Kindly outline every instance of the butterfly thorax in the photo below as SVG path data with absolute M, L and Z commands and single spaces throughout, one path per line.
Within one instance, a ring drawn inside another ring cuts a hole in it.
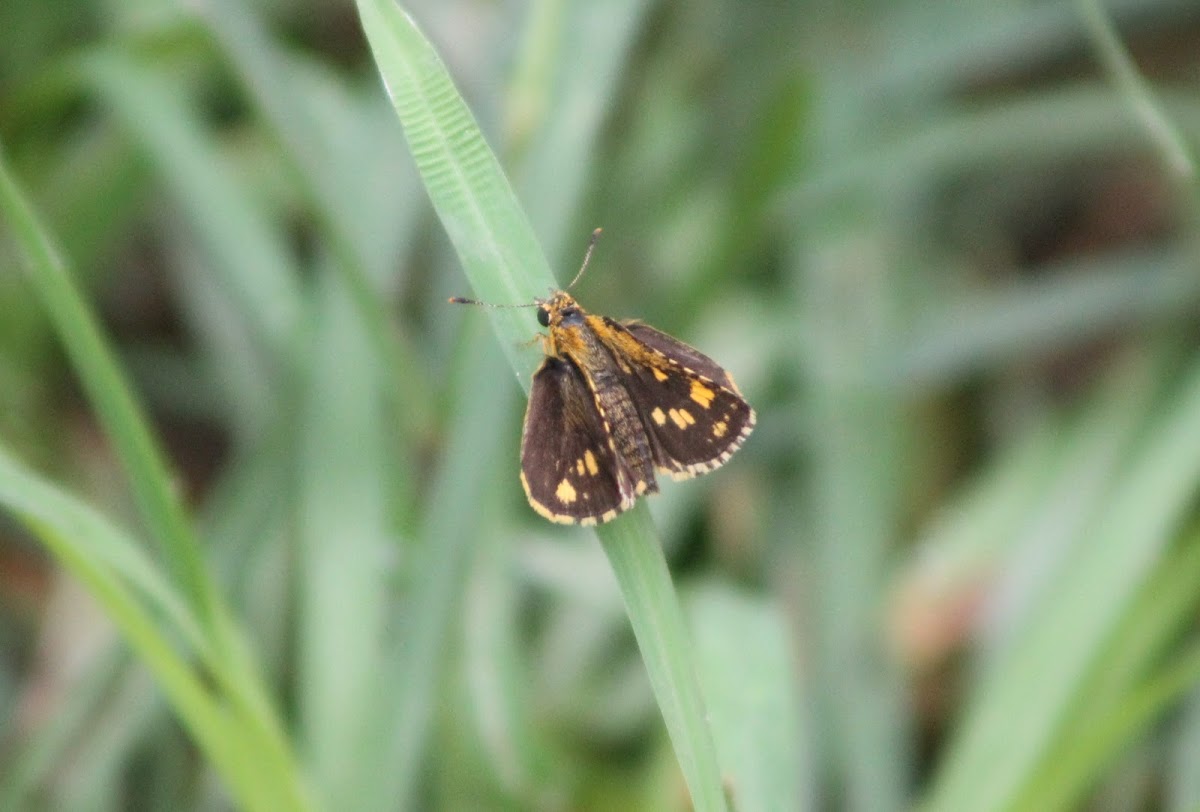
M 559 291 L 539 305 L 539 323 L 544 312 L 550 336 L 545 340 L 544 349 L 548 355 L 569 360 L 580 370 L 594 397 L 614 446 L 614 451 L 627 464 L 632 480 L 630 486 L 635 494 L 657 491 L 654 472 L 653 454 L 644 431 L 637 430 L 643 420 L 622 381 L 628 372 L 605 345 L 605 337 L 613 331 L 604 318 L 586 314 L 567 293 Z

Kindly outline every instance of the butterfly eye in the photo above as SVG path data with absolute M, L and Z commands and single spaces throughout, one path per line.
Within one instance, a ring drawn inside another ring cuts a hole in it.
M 550 320 L 550 315 L 548 310 L 543 307 L 538 307 L 537 312 L 537 319 L 540 325 L 548 328 Z

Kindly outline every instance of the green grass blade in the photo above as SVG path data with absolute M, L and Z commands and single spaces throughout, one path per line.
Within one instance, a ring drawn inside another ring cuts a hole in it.
M 571 1 L 533 3 L 535 12 L 554 19 L 548 23 L 549 32 L 536 25 L 530 35 L 547 44 L 533 47 L 528 69 L 518 72 L 508 127 L 518 141 L 523 133 L 530 133 L 529 143 L 520 153 L 522 157 L 518 185 L 524 207 L 551 262 L 575 264 L 587 233 L 572 234 L 577 204 L 594 161 L 596 138 L 643 16 L 647 0 L 613 0 L 603 3 Z
M 931 810 L 972 809 L 1006 809 L 1041 764 L 1088 669 L 1147 576 L 1147 571 L 1192 500 L 1200 473 L 1200 369 L 1194 369 L 1147 437 L 1094 523 L 1087 543 L 1081 544 L 1068 571 L 1012 649 L 1011 654 L 993 672 L 965 718 L 924 808 Z
M 251 746 L 263 777 L 251 782 L 284 786 L 296 779 L 287 744 L 257 675 L 232 626 L 200 553 L 199 545 L 172 485 L 166 464 L 90 310 L 74 285 L 64 261 L 21 194 L 0 157 L 0 205 L 29 264 L 29 276 L 42 300 L 127 472 L 133 492 L 149 530 L 158 540 L 174 586 L 200 632 L 195 643 L 232 703 L 229 712 L 238 713 L 244 726 L 233 738 L 237 747 Z M 113 612 L 121 612 L 131 634 L 150 635 L 143 617 L 124 596 L 125 585 L 117 584 L 70 548 L 56 550 Z M 196 700 L 194 693 L 179 674 L 177 665 L 150 642 L 131 641 L 143 657 L 154 658 L 160 679 L 174 679 L 178 684 L 172 698 L 178 713 L 185 716 L 195 710 L 177 703 Z M 202 744 L 216 746 L 206 727 L 192 727 L 195 736 L 209 736 Z M 240 758 L 224 762 L 228 769 L 246 770 Z M 229 758 L 223 751 L 209 754 L 217 761 Z M 239 780 L 236 771 L 226 776 L 234 784 Z
M 530 227 L 508 183 L 436 53 L 407 16 L 387 0 L 359 0 L 359 10 L 378 65 L 398 113 L 426 186 L 474 289 L 482 299 L 502 303 L 527 302 L 554 281 Z M 698 809 L 724 809 L 720 774 L 684 632 L 682 614 L 645 508 L 603 529 L 599 534 L 626 593 L 627 606 L 686 779 Z M 537 358 L 516 349 L 530 334 L 528 312 L 501 309 L 490 312 L 502 346 L 524 386 Z
M 1095 780 L 1102 769 L 1112 761 L 1173 704 L 1183 698 L 1200 683 L 1200 646 L 1194 646 L 1170 665 L 1123 700 L 1119 706 L 1096 720 L 1076 742 L 1074 747 L 1064 752 L 1060 761 L 1048 762 L 1046 774 L 1023 796 L 1014 803 L 1013 809 L 1063 810 L 1078 809 L 1091 782 Z
M 525 20 L 517 64 L 502 111 L 505 118 L 504 149 L 514 186 L 552 266 L 565 269 L 577 265 L 588 225 L 578 226 L 577 219 L 586 185 L 596 163 L 599 138 L 611 107 L 619 101 L 620 77 L 645 9 L 645 0 L 619 0 L 600 7 L 588 2 L 535 2 Z M 462 602 L 468 636 L 462 664 L 489 770 L 502 790 L 526 806 L 538 806 L 563 789 L 565 757 L 561 749 L 548 746 L 549 733 L 540 720 L 544 697 L 529 681 L 539 669 L 528 648 L 518 644 L 527 634 L 521 622 L 524 581 L 513 578 L 513 546 L 508 534 L 488 533 L 489 506 L 498 504 L 507 517 L 517 490 L 514 442 L 519 419 L 515 410 L 498 420 L 492 402 L 482 403 L 462 387 L 446 436 L 475 435 L 479 459 L 457 457 L 464 467 L 444 466 L 438 476 L 449 483 L 476 480 L 489 492 L 439 487 L 447 501 L 431 503 L 432 512 L 449 511 L 469 500 L 483 505 L 477 524 L 467 530 L 472 535 L 470 583 Z M 473 391 L 500 391 L 507 371 L 498 358 L 495 368 L 481 370 Z M 473 432 L 479 422 L 512 426 L 514 431 Z M 473 475 L 473 469 L 484 463 L 493 472 L 489 481 Z M 490 486 L 497 481 L 512 483 L 507 489 Z
M 790 630 L 778 605 L 715 580 L 687 592 L 687 607 L 702 664 L 701 677 L 711 709 L 713 730 L 735 808 L 740 812 L 815 808 L 816 800 L 811 754 L 804 751 L 799 725 L 801 717 L 797 702 L 797 687 L 803 678 L 795 672 L 797 662 Z
M 116 49 L 91 53 L 81 61 L 80 72 L 145 153 L 198 238 L 213 272 L 263 354 L 264 370 L 278 389 L 297 369 L 296 340 L 307 307 L 285 245 L 252 204 L 250 196 L 222 160 L 194 111 L 185 104 L 182 84 L 170 80 Z
M 153 674 L 187 729 L 224 779 L 230 791 L 247 810 L 306 809 L 309 805 L 296 768 L 273 757 L 279 748 L 255 717 L 242 714 L 242 706 L 222 699 L 170 640 L 193 623 L 169 634 L 119 570 L 112 569 L 105 557 L 96 557 L 96 548 L 134 550 L 137 545 L 85 506 L 78 503 L 23 469 L 0 449 L 0 502 L 28 526 L 67 570 L 89 590 Z
M 1155 147 L 1165 165 L 1176 178 L 1190 187 L 1196 177 L 1196 162 L 1182 135 L 1170 120 L 1156 100 L 1148 82 L 1139 73 L 1131 56 L 1121 42 L 1110 17 L 1097 0 L 1078 0 L 1081 15 L 1094 46 L 1110 76 L 1131 108 L 1137 120 Z
M 208 632 L 213 630 L 216 594 L 199 551 L 199 546 L 177 497 L 166 461 L 156 443 L 120 369 L 115 362 L 98 323 L 79 292 L 64 261 L 19 190 L 0 153 L 0 210 L 10 222 L 13 234 L 28 263 L 29 278 L 51 318 L 63 344 L 126 469 L 133 494 L 144 519 L 160 546 L 173 580 L 187 597 L 188 605 Z
M 965 375 L 1037 353 L 1041 347 L 1085 346 L 1128 324 L 1189 317 L 1200 298 L 1200 280 L 1194 271 L 1194 258 L 1186 249 L 1088 258 L 1082 261 L 1057 263 L 1039 269 L 1033 280 L 1009 284 L 1000 290 L 941 303 L 936 312 L 925 313 L 918 321 L 920 330 L 886 362 L 887 375 L 914 389 L 953 382 Z
M 387 0 L 360 0 L 358 8 L 378 66 L 402 124 L 412 153 L 437 213 L 453 244 L 475 295 L 486 301 L 501 304 L 529 302 L 557 284 L 530 226 L 508 181 L 433 48 L 403 11 Z M 525 390 L 538 359 L 535 352 L 519 349 L 532 335 L 530 312 L 520 309 L 493 309 L 488 311 L 506 356 Z
M 888 650 L 880 630 L 880 598 L 886 588 L 899 518 L 900 484 L 909 461 L 903 402 L 872 374 L 874 361 L 884 355 L 892 326 L 888 311 L 892 280 L 885 265 L 873 259 L 883 255 L 882 239 L 860 223 L 861 233 L 840 224 L 825 232 L 814 225 L 816 246 L 804 249 L 821 258 L 811 263 L 806 287 L 808 338 L 813 426 L 800 425 L 811 433 L 813 508 L 810 552 L 814 632 L 814 667 L 819 675 L 815 687 L 833 764 L 850 808 L 884 811 L 905 808 L 912 780 L 911 737 L 906 677 Z
M 420 531 L 421 542 L 406 568 L 413 576 L 406 602 L 401 635 L 382 666 L 391 699 L 377 718 L 378 753 L 371 755 L 373 795 L 367 795 L 364 809 L 385 809 L 412 803 L 448 657 L 446 641 L 454 632 L 456 612 L 473 547 L 477 542 L 478 505 L 463 500 L 486 489 L 497 462 L 496 425 L 511 425 L 517 418 L 512 397 L 489 401 L 476 397 L 480 384 L 503 385 L 496 372 L 503 369 L 503 360 L 494 344 L 487 342 L 481 319 L 466 328 L 464 338 L 475 342 L 453 368 L 452 392 L 466 414 L 474 417 L 449 436 L 441 463 L 444 469 L 459 474 L 453 477 L 438 475 Z
M 603 526 L 598 533 L 619 585 L 656 699 L 697 810 L 723 810 L 727 808 L 722 777 L 682 611 L 670 575 L 661 545 L 647 542 L 655 533 L 649 511 L 643 501 L 622 519 Z
M 423 433 L 431 422 L 431 403 L 418 395 L 431 391 L 425 365 L 418 363 L 404 325 L 390 318 L 388 297 L 381 294 L 384 281 L 396 266 L 393 249 L 407 239 L 414 223 L 416 183 L 407 185 L 382 173 L 396 174 L 392 160 L 373 167 L 366 164 L 357 150 L 336 141 L 334 126 L 315 103 L 316 89 L 305 85 L 297 68 L 267 34 L 259 20 L 245 4 L 223 0 L 203 0 L 204 17 L 235 72 L 283 148 L 283 154 L 311 208 L 334 258 L 333 269 L 341 276 L 368 331 L 391 403 L 392 418 L 408 437 Z M 390 198 L 381 205 L 363 192 L 365 187 L 385 184 Z M 339 121 L 345 128 L 356 123 L 350 115 Z
M 78 676 L 71 684 L 69 695 L 52 720 L 32 732 L 6 754 L 0 767 L 0 809 L 31 809 L 34 792 L 57 769 L 68 752 L 78 748 L 82 732 L 95 715 L 116 676 L 130 660 L 129 654 L 111 645 L 107 651 L 99 653 L 91 659 L 86 673 Z
M 1102 775 L 1102 770 L 1172 701 L 1197 684 L 1197 654 L 1185 655 L 1146 682 L 1145 677 L 1162 658 L 1165 650 L 1192 621 L 1200 594 L 1200 537 L 1192 537 L 1187 545 L 1166 556 L 1143 588 L 1135 606 L 1123 618 L 1115 637 L 1091 669 L 1092 677 L 1083 691 L 1051 754 L 1044 762 L 1013 807 L 1020 809 L 1076 809 L 1084 802 L 1086 792 Z
M 299 430 L 301 448 L 298 463 L 299 608 L 297 697 L 305 757 L 323 799 L 331 806 L 359 809 L 378 765 L 361 755 L 378 746 L 364 737 L 380 707 L 379 696 L 396 689 L 379 670 L 380 640 L 384 639 L 384 608 L 390 593 L 391 573 L 384 563 L 397 553 L 389 537 L 385 457 L 388 446 L 371 339 L 340 276 L 328 274 L 323 279 L 311 356 L 313 369 Z

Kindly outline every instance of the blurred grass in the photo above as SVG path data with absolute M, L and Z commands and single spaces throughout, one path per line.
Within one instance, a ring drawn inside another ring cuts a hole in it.
M 5 808 L 373 808 L 661 809 L 732 802 L 738 808 L 1197 808 L 1193 744 L 1200 740 L 1195 649 L 1197 439 L 1195 150 L 1200 124 L 1195 78 L 1200 16 L 1192 2 L 846 6 L 539 0 L 522 7 L 415 1 L 407 9 L 434 47 L 414 61 L 376 41 L 394 13 L 391 3 L 247 5 L 211 0 L 185 7 L 151 1 L 126 7 L 84 2 L 73 16 L 31 3 L 0 6 L 0 141 L 8 164 L 0 242 L 0 613 L 0 800 Z M 606 232 L 578 295 L 593 312 L 644 319 L 700 347 L 731 368 L 760 415 L 754 438 L 719 474 L 675 485 L 600 536 L 544 524 L 525 507 L 515 473 L 523 387 L 538 360 L 530 310 L 469 311 L 444 304 L 453 293 L 517 304 L 570 277 L 592 227 Z M 378 77 L 411 113 L 399 76 L 412 68 L 444 89 L 426 98 L 439 133 L 404 133 Z M 652 570 L 659 580 L 639 597 L 665 608 L 627 612 L 622 590 Z M 98 609 L 54 599 L 67 577 L 86 585 Z M 461 155 L 458 192 L 448 191 L 441 148 Z M 665 584 L 664 559 L 685 601 L 682 616 Z M 99 613 L 117 628 L 116 639 L 88 620 Z

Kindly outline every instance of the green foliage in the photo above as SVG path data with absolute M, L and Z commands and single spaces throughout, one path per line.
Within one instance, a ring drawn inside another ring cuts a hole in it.
M 1097 3 L 854 5 L 610 2 L 273 4 L 80 4 L 69 25 L 51 4 L 11 3 L 0 14 L 0 465 L 0 808 L 179 809 L 946 809 L 1197 808 L 1200 674 L 1194 618 L 1200 586 L 1195 504 L 1200 476 L 1196 144 L 1200 121 L 1188 4 L 1127 4 L 1111 18 Z M 447 295 L 522 304 L 571 278 L 593 227 L 604 226 L 593 268 L 574 291 L 592 312 L 644 319 L 697 345 L 731 369 L 760 417 L 754 436 L 722 471 L 665 490 L 598 533 L 549 525 L 526 508 L 515 472 L 523 388 L 539 359 L 531 310 L 451 308 Z

